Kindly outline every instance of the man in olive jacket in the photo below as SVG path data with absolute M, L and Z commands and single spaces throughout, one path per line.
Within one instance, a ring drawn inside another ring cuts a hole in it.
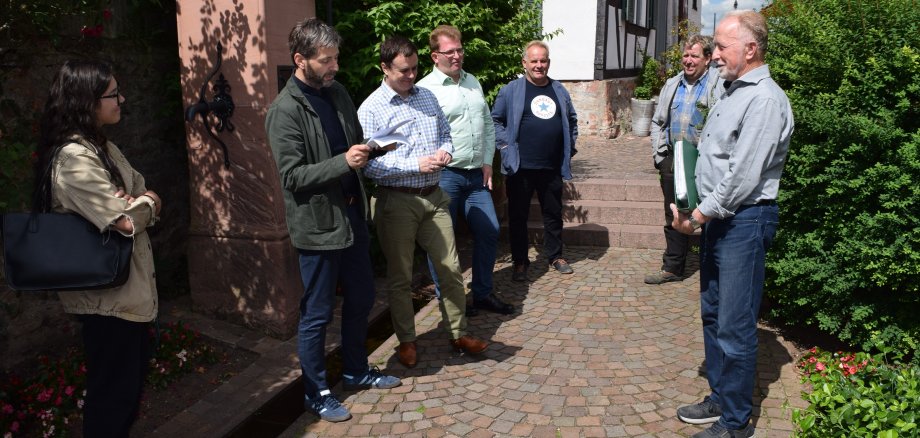
M 296 71 L 270 107 L 266 120 L 266 130 L 280 176 L 290 238 L 298 253 L 304 291 L 300 304 L 299 344 L 298 351 L 305 389 L 305 408 L 327 421 L 345 421 L 352 416 L 330 391 L 325 370 L 325 329 L 332 319 L 337 285 L 341 285 L 343 294 L 342 325 L 343 384 L 346 390 L 373 388 L 392 388 L 402 384 L 399 378 L 384 375 L 375 367 L 369 367 L 365 345 L 369 312 L 373 305 L 375 293 L 372 268 L 369 256 L 368 209 L 367 200 L 357 170 L 367 165 L 370 148 L 360 142 L 363 136 L 354 105 L 344 87 L 335 81 L 341 38 L 332 27 L 314 18 L 297 24 L 290 33 L 289 44 Z

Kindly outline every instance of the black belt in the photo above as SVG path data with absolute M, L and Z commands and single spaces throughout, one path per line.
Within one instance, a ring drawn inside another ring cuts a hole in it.
M 428 196 L 440 187 L 437 185 L 432 185 L 426 187 L 418 188 L 395 186 L 379 186 L 380 188 L 404 193 L 417 195 L 422 196 Z
M 775 200 L 771 199 L 767 200 L 761 200 L 754 204 L 756 206 L 766 206 L 775 205 L 777 204 Z

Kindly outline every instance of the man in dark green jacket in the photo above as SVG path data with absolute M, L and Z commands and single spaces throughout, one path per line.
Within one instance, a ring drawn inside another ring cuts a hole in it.
M 402 384 L 399 378 L 384 375 L 375 367 L 369 367 L 365 345 L 369 313 L 375 300 L 374 277 L 369 256 L 368 209 L 367 200 L 357 170 L 367 165 L 370 148 L 360 142 L 363 136 L 354 105 L 344 87 L 335 81 L 341 38 L 332 27 L 316 19 L 308 19 L 297 24 L 290 33 L 289 42 L 295 72 L 268 110 L 266 125 L 270 146 L 279 171 L 285 206 L 287 224 L 292 243 L 297 248 L 304 290 L 300 305 L 299 344 L 298 351 L 305 389 L 305 407 L 325 420 L 335 422 L 350 419 L 350 413 L 329 390 L 325 367 L 325 331 L 333 316 L 336 288 L 341 284 L 344 297 L 342 324 L 343 383 L 346 390 L 372 388 L 392 388 Z

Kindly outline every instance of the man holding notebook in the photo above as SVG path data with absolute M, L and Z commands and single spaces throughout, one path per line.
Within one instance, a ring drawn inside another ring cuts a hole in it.
M 689 247 L 689 236 L 674 229 L 671 225 L 673 218 L 669 205 L 675 202 L 674 175 L 674 146 L 679 140 L 698 144 L 698 136 L 706 117 L 700 108 L 708 108 L 715 104 L 721 89 L 721 81 L 715 68 L 709 68 L 712 52 L 712 43 L 709 37 L 694 35 L 685 41 L 682 59 L 683 71 L 667 81 L 660 94 L 651 127 L 652 150 L 655 167 L 659 170 L 661 187 L 664 195 L 665 222 L 664 229 L 666 248 L 662 258 L 663 262 L 660 270 L 645 277 L 645 284 L 658 284 L 682 280 Z

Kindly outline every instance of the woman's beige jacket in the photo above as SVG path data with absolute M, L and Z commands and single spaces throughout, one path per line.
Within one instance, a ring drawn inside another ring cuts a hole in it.
M 120 287 L 99 290 L 58 292 L 66 312 L 74 314 L 93 314 L 111 316 L 134 322 L 149 322 L 156 318 L 158 310 L 158 301 L 151 244 L 146 229 L 156 222 L 156 207 L 152 198 L 142 195 L 146 190 L 144 177 L 131 166 L 117 147 L 109 141 L 106 146 L 108 153 L 123 178 L 126 192 L 137 199 L 129 205 L 124 199 L 114 196 L 118 189 L 113 183 L 106 169 L 91 143 L 75 137 L 72 142 L 63 147 L 54 160 L 52 175 L 52 210 L 56 212 L 75 212 L 86 218 L 102 232 L 123 216 L 127 216 L 134 224 L 134 244 L 128 281 Z

